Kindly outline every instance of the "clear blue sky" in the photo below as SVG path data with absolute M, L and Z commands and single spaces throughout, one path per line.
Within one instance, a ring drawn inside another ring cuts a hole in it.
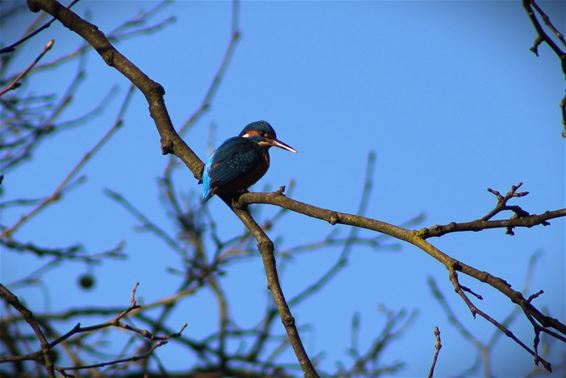
M 216 125 L 214 145 L 238 133 L 246 123 L 260 119 L 269 120 L 281 139 L 300 151 L 296 155 L 273 150 L 271 169 L 255 190 L 297 182 L 293 198 L 320 206 L 354 213 L 361 193 L 367 155 L 374 150 L 377 155 L 374 189 L 366 215 L 398 225 L 424 211 L 427 217 L 421 226 L 477 219 L 495 206 L 494 197 L 485 190 L 489 187 L 505 192 L 521 180 L 530 195 L 515 202 L 531 213 L 565 207 L 565 150 L 558 104 L 565 90 L 558 58 L 544 45 L 538 58 L 529 50 L 536 34 L 519 2 L 379 1 L 371 2 L 243 2 L 240 11 L 241 40 L 211 109 L 185 138 L 203 160 L 208 155 L 209 125 Z M 96 267 L 97 288 L 87 294 L 75 285 L 84 268 L 77 264 L 48 274 L 49 304 L 39 289 L 17 291 L 36 312 L 99 303 L 126 305 L 133 282 L 140 282 L 139 294 L 147 303 L 172 293 L 179 281 L 164 270 L 179 263 L 179 258 L 151 235 L 134 231 L 134 219 L 102 193 L 105 187 L 121 193 L 154 221 L 170 231 L 172 222 L 162 210 L 156 183 L 168 159 L 160 155 L 159 139 L 142 96 L 137 93 L 125 118 L 125 126 L 84 171 L 89 181 L 23 227 L 16 237 L 54 246 L 82 242 L 91 251 L 105 250 L 126 239 L 129 259 Z M 391 310 L 419 309 L 419 317 L 404 337 L 387 349 L 384 362 L 405 361 L 407 366 L 400 376 L 423 376 L 429 369 L 434 346 L 433 327 L 439 325 L 444 346 L 437 367 L 438 376 L 456 375 L 474 362 L 475 352 L 456 332 L 428 291 L 427 277 L 433 276 L 459 316 L 472 331 L 487 341 L 494 328 L 481 319 L 473 320 L 463 302 L 453 292 L 445 268 L 421 251 L 404 244 L 399 252 L 356 247 L 347 268 L 320 294 L 292 310 L 299 324 L 313 325 L 302 337 L 310 354 L 326 353 L 321 366 L 330 371 L 339 359 L 347 362 L 351 315 L 360 312 L 364 344 L 374 337 L 385 319 L 375 310 L 381 302 Z M 159 33 L 119 43 L 120 51 L 166 89 L 166 102 L 174 124 L 180 126 L 199 104 L 224 53 L 229 36 L 231 4 L 227 2 L 180 2 L 165 9 L 158 19 L 174 14 L 178 21 Z M 565 320 L 565 220 L 555 220 L 551 226 L 517 230 L 512 238 L 502 230 L 448 235 L 433 241 L 439 248 L 464 262 L 504 278 L 516 288 L 522 287 L 528 261 L 535 250 L 543 253 L 533 279 L 531 293 L 543 289 L 546 293 L 536 301 L 558 319 Z M 107 67 L 95 53 L 88 56 L 88 78 L 66 119 L 95 106 L 115 83 L 121 92 L 99 118 L 43 144 L 30 163 L 5 177 L 5 199 L 49 194 L 82 155 L 110 127 L 128 85 L 122 76 Z M 265 307 L 265 276 L 259 259 L 231 267 L 222 282 L 230 296 L 233 316 L 239 324 L 255 324 Z M 338 248 L 296 257 L 281 276 L 284 290 L 289 297 L 317 279 L 338 258 Z M 270 234 L 280 250 L 326 237 L 331 225 L 289 213 Z M 179 304 L 170 324 L 189 322 L 188 335 L 206 335 L 215 324 L 216 305 L 211 295 L 204 293 Z M 153 2 L 84 2 L 75 7 L 82 14 L 91 8 L 93 22 L 106 32 L 139 9 L 154 6 Z M 508 339 L 501 339 L 494 355 L 494 374 L 514 377 L 530 370 L 533 358 Z M 26 65 L 50 37 L 57 40 L 47 60 L 74 49 L 81 40 L 56 24 L 26 45 L 18 61 Z M 74 63 L 57 71 L 34 74 L 21 90 L 31 94 L 63 91 L 76 70 Z M 514 306 L 486 286 L 463 277 L 463 283 L 486 297 L 478 305 L 501 321 Z M 1 281 L 8 283 L 37 267 L 37 260 L 2 251 Z M 219 200 L 213 199 L 208 207 L 221 226 L 220 235 L 229 236 L 242 230 L 237 220 Z M 566 6 L 563 1 L 540 2 L 558 26 L 566 32 Z M 177 355 L 178 349 L 173 342 L 157 351 L 166 365 L 181 368 L 190 361 Z M 177 187 L 186 194 L 200 194 L 201 187 L 184 171 L 179 173 Z M 522 319 L 511 328 L 528 345 L 532 345 L 531 327 Z M 14 41 L 23 30 L 18 26 L 2 31 L 2 41 Z M 3 224 L 12 224 L 21 213 L 5 211 Z M 277 210 L 264 206 L 262 217 Z

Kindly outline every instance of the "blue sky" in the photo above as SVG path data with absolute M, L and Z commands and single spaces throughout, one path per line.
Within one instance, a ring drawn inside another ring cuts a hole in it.
M 544 45 L 538 58 L 529 50 L 536 35 L 519 2 L 379 1 L 373 2 L 242 2 L 240 9 L 242 38 L 210 110 L 184 138 L 203 160 L 209 152 L 210 126 L 215 125 L 214 144 L 238 133 L 245 124 L 258 119 L 269 120 L 281 139 L 300 151 L 296 155 L 273 150 L 271 169 L 255 190 L 297 182 L 292 198 L 341 211 L 355 212 L 361 194 L 367 156 L 373 150 L 377 156 L 373 191 L 366 215 L 398 225 L 424 211 L 427 218 L 421 226 L 478 219 L 495 205 L 494 197 L 485 190 L 490 187 L 503 192 L 522 180 L 529 195 L 514 202 L 533 213 L 565 207 L 565 152 L 558 104 L 565 91 L 558 58 Z M 160 155 L 159 140 L 142 95 L 136 94 L 120 131 L 86 168 L 87 183 L 25 225 L 16 236 L 47 245 L 82 243 L 91 251 L 104 250 L 126 239 L 128 259 L 95 268 L 96 290 L 85 293 L 74 284 L 85 268 L 77 264 L 48 274 L 49 310 L 94 303 L 126 304 L 133 282 L 140 281 L 139 293 L 148 303 L 173 292 L 179 280 L 165 273 L 166 267 L 179 264 L 178 258 L 153 236 L 135 231 L 136 220 L 102 193 L 105 187 L 120 193 L 162 227 L 173 229 L 160 204 L 156 182 L 168 159 Z M 439 325 L 444 345 L 437 367 L 438 376 L 455 375 L 472 363 L 476 353 L 456 332 L 430 294 L 426 277 L 433 276 L 460 318 L 475 333 L 487 340 L 494 328 L 481 319 L 473 320 L 462 301 L 453 293 L 445 269 L 421 251 L 404 244 L 399 252 L 356 247 L 346 269 L 319 295 L 292 309 L 299 324 L 313 325 L 303 338 L 311 354 L 326 353 L 322 366 L 329 371 L 338 359 L 345 360 L 352 313 L 360 312 L 365 344 L 380 328 L 385 319 L 375 310 L 380 302 L 392 310 L 419 309 L 419 318 L 403 337 L 387 350 L 385 362 L 404 361 L 408 364 L 401 376 L 420 376 L 427 373 L 434 347 L 433 326 Z M 231 3 L 226 2 L 179 2 L 167 7 L 157 19 L 175 14 L 177 21 L 159 33 L 120 42 L 120 51 L 166 89 L 166 102 L 174 124 L 180 126 L 198 106 L 223 55 L 230 34 Z M 501 230 L 449 235 L 433 240 L 436 246 L 464 262 L 504 278 L 515 287 L 522 287 L 528 261 L 535 251 L 543 252 L 532 283 L 532 291 L 546 291 L 536 302 L 558 319 L 565 320 L 565 222 L 556 219 L 551 226 L 517 230 L 512 238 Z M 126 80 L 91 53 L 88 57 L 89 76 L 66 117 L 70 118 L 95 106 L 115 83 L 121 92 L 100 117 L 43 144 L 32 162 L 5 177 L 5 198 L 41 196 L 50 193 L 81 156 L 110 127 L 127 88 Z M 232 267 L 222 282 L 230 296 L 234 318 L 241 324 L 255 324 L 264 308 L 265 278 L 258 258 Z M 297 256 L 281 277 L 284 290 L 290 297 L 312 282 L 338 259 L 339 248 Z M 332 230 L 328 224 L 288 213 L 270 234 L 280 249 L 323 238 Z M 213 298 L 207 293 L 185 300 L 172 317 L 172 323 L 189 322 L 188 334 L 206 335 L 215 324 Z M 106 32 L 137 11 L 155 5 L 151 2 L 84 2 L 75 7 L 81 13 L 91 8 L 93 22 Z M 503 338 L 495 351 L 494 374 L 513 377 L 531 369 L 532 358 L 509 340 Z M 57 41 L 47 60 L 74 49 L 80 40 L 57 24 L 24 46 L 18 60 L 24 66 L 50 37 Z M 63 91 L 75 72 L 74 63 L 59 70 L 32 75 L 21 91 L 38 93 Z M 514 307 L 488 287 L 463 277 L 463 283 L 486 297 L 479 305 L 497 319 L 503 319 Z M 37 260 L 2 251 L 2 282 L 11 282 L 37 265 Z M 220 234 L 227 237 L 242 230 L 237 220 L 219 200 L 212 199 L 208 208 L 221 225 Z M 199 195 L 201 188 L 187 171 L 176 173 L 177 186 L 184 194 Z M 564 2 L 540 2 L 558 26 L 566 26 Z M 158 351 L 161 359 L 173 368 L 183 368 L 174 342 Z M 36 311 L 46 309 L 42 291 L 35 288 L 19 292 Z M 529 325 L 521 320 L 512 328 L 529 346 L 532 340 Z M 20 28 L 3 30 L 3 42 L 17 39 Z M 3 224 L 12 224 L 21 213 L 5 211 Z M 262 216 L 277 210 L 263 205 Z M 341 226 L 340 236 L 349 231 Z

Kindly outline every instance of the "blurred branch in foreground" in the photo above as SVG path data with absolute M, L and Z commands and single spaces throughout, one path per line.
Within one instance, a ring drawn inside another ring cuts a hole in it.
M 186 323 L 178 332 L 168 334 L 164 336 L 157 336 L 146 330 L 135 327 L 125 322 L 130 313 L 139 308 L 135 297 L 138 284 L 134 286 L 131 295 L 130 306 L 108 321 L 102 323 L 84 327 L 79 322 L 67 332 L 51 341 L 48 341 L 38 319 L 19 302 L 18 298 L 0 283 L 0 296 L 17 310 L 33 330 L 40 342 L 40 350 L 32 353 L 9 356 L 0 356 L 0 363 L 30 361 L 35 361 L 45 366 L 49 377 L 55 377 L 55 370 L 66 377 L 72 377 L 67 372 L 72 371 L 103 367 L 120 364 L 125 365 L 129 363 L 148 358 L 154 350 L 166 344 L 169 339 L 179 337 L 187 326 Z M 73 337 L 77 335 L 87 335 L 93 332 L 111 327 L 119 328 L 138 335 L 144 338 L 150 342 L 150 348 L 143 354 L 92 364 L 82 364 L 66 367 L 57 365 L 52 350 L 60 344 L 70 345 L 76 342 Z

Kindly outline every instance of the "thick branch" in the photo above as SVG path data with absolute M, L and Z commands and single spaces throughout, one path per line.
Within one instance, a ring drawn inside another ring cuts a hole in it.
M 500 278 L 467 265 L 451 257 L 429 243 L 421 236 L 421 232 L 407 229 L 366 217 L 320 208 L 288 198 L 278 191 L 271 193 L 245 193 L 238 198 L 238 205 L 243 206 L 254 203 L 260 203 L 276 205 L 308 216 L 327 221 L 333 225 L 338 224 L 344 224 L 380 232 L 410 243 L 416 246 L 440 262 L 450 271 L 459 271 L 491 286 L 499 291 L 521 307 L 527 316 L 531 316 L 539 322 L 542 327 L 551 327 L 566 335 L 566 325 L 554 318 L 546 316 L 531 304 L 520 292 L 513 290 L 509 284 Z M 513 226 L 528 226 L 522 223 L 526 218 L 509 220 L 508 222 L 518 222 Z M 564 211 L 559 210 L 559 214 L 550 213 L 554 217 L 566 215 Z M 507 226 L 506 223 L 500 226 Z
M 476 220 L 468 222 L 458 223 L 453 222 L 445 225 L 437 225 L 419 230 L 420 236 L 424 238 L 439 237 L 446 234 L 456 232 L 475 231 L 479 231 L 487 229 L 500 228 L 506 228 L 525 227 L 529 228 L 538 225 L 549 225 L 548 220 L 566 216 L 566 208 L 543 212 L 540 214 L 534 214 L 521 218 L 515 218 L 500 220 L 489 220 L 491 221 Z

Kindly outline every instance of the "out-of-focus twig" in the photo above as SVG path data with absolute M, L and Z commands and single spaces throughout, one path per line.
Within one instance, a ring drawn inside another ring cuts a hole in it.
M 28 213 L 24 215 L 15 223 L 0 234 L 0 238 L 8 238 L 12 236 L 15 231 L 19 228 L 27 221 L 33 217 L 50 204 L 60 199 L 62 192 L 65 188 L 74 178 L 84 166 L 95 155 L 123 124 L 123 118 L 132 96 L 134 92 L 134 87 L 130 86 L 124 101 L 118 114 L 116 120 L 112 126 L 94 146 L 86 153 L 84 155 L 50 195 Z
M 67 247 L 43 247 L 30 242 L 22 242 L 11 239 L 5 238 L 0 240 L 0 244 L 6 248 L 18 252 L 25 252 L 30 253 L 38 257 L 54 257 L 61 260 L 72 261 L 81 261 L 94 264 L 100 262 L 100 259 L 109 257 L 116 258 L 123 258 L 124 256 L 122 252 L 124 245 L 121 243 L 107 251 L 93 254 L 88 254 L 84 252 L 84 246 L 77 244 Z
M 386 347 L 405 333 L 408 328 L 412 325 L 418 314 L 415 309 L 409 313 L 404 309 L 397 311 L 392 311 L 380 303 L 377 310 L 387 318 L 383 327 L 379 332 L 378 335 L 365 350 L 360 350 L 358 343 L 353 340 L 352 347 L 347 350 L 348 354 L 353 360 L 351 364 L 350 368 L 346 368 L 344 363 L 339 362 L 337 374 L 331 374 L 335 376 L 351 378 L 358 377 L 377 377 L 387 374 L 394 374 L 403 368 L 404 364 L 401 362 L 396 362 L 389 364 L 382 362 L 383 353 Z M 361 322 L 359 316 L 355 316 L 352 320 L 352 336 L 359 332 Z
M 8 46 L 4 47 L 5 48 L 0 49 L 0 54 L 13 52 L 16 47 L 31 38 L 38 34 L 42 31 L 50 27 L 52 23 L 57 19 L 54 16 L 52 19 L 44 24 L 40 27 L 35 30 L 30 32 L 24 36 L 24 37 Z M 66 7 L 69 9 L 75 5 L 79 0 L 74 0 Z
M 24 70 L 8 85 L 4 89 L 0 90 L 0 96 L 1 96 L 8 92 L 21 86 L 21 81 L 33 68 L 50 49 L 51 49 L 55 42 L 55 40 L 51 38 L 45 45 L 42 52 L 38 55 L 30 65 Z
M 44 198 L 18 198 L 11 200 L 7 200 L 3 202 L 0 202 L 0 210 L 12 207 L 33 206 L 38 204 L 44 200 Z M 86 180 L 86 176 L 81 176 L 75 180 L 64 188 L 62 194 L 67 192 L 83 184 Z
M 109 189 L 105 189 L 104 192 L 107 196 L 125 208 L 130 213 L 142 223 L 141 229 L 150 231 L 156 235 L 170 247 L 182 256 L 186 256 L 187 252 L 176 240 L 165 231 L 153 222 L 132 204 L 120 194 Z
M 239 0 L 232 0 L 232 16 L 230 34 L 230 38 L 222 59 L 205 94 L 198 107 L 187 119 L 179 129 L 178 134 L 182 136 L 208 111 L 216 94 L 236 49 L 241 34 L 239 28 Z M 164 177 L 170 177 L 173 169 L 176 165 L 176 159 L 171 155 L 164 170 Z
M 297 304 L 318 291 L 341 270 L 345 267 L 348 258 L 355 244 L 356 239 L 358 236 L 360 229 L 353 227 L 350 231 L 340 255 L 335 264 L 332 265 L 330 269 L 312 284 L 295 296 L 290 302 L 292 304 Z M 371 152 L 368 156 L 366 166 L 366 170 L 363 188 L 358 209 L 356 213 L 363 216 L 367 210 L 373 186 L 373 178 L 375 167 L 376 156 L 374 152 Z
M 213 99 L 215 95 L 234 54 L 238 42 L 240 38 L 239 21 L 239 0 L 232 0 L 232 18 L 229 42 L 219 66 L 198 108 L 184 123 L 179 130 L 179 135 L 183 136 L 191 126 L 195 124 L 202 115 L 209 110 Z
M 5 356 L 0 356 L 0 363 L 24 360 L 33 360 L 40 361 L 47 369 L 50 377 L 55 377 L 54 370 L 66 376 L 66 371 L 87 369 L 125 363 L 127 362 L 136 361 L 147 358 L 155 349 L 164 345 L 172 338 L 180 337 L 187 326 L 186 322 L 179 331 L 161 336 L 153 334 L 147 330 L 135 327 L 124 322 L 123 319 L 129 316 L 140 307 L 137 303 L 136 296 L 136 291 L 139 285 L 136 283 L 131 291 L 130 300 L 130 305 L 125 310 L 121 311 L 115 316 L 111 320 L 90 326 L 83 326 L 79 323 L 62 335 L 49 342 L 33 316 L 4 286 L 0 284 L 0 294 L 6 302 L 10 304 L 18 310 L 34 330 L 41 344 L 41 351 L 25 355 Z M 149 349 L 144 354 L 105 362 L 85 365 L 64 367 L 54 366 L 50 353 L 55 347 L 78 334 L 86 334 L 111 327 L 123 329 L 132 333 L 136 334 L 153 343 Z M 43 360 L 39 359 L 41 355 Z

